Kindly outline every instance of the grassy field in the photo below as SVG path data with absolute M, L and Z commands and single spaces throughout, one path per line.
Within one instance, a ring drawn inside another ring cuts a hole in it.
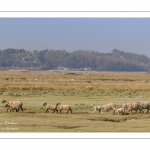
M 98 113 L 94 114 L 93 109 L 90 105 L 93 103 L 97 105 L 100 105 L 112 102 L 116 104 L 120 108 L 122 103 L 141 101 L 149 101 L 150 93 L 150 74 L 144 72 L 140 73 L 124 72 L 121 73 L 117 72 L 72 72 L 54 71 L 38 72 L 0 71 L 0 100 L 6 99 L 9 100 L 20 100 L 23 104 L 24 112 L 6 112 L 6 108 L 4 108 L 4 104 L 0 103 L 0 132 L 150 132 L 150 125 L 149 127 L 150 120 L 150 114 L 131 113 L 126 115 L 113 115 L 113 111 L 105 112 L 103 115 Z M 45 113 L 45 107 L 42 106 L 44 102 L 55 105 L 57 103 L 68 104 L 72 106 L 73 113 L 66 114 L 66 111 L 62 111 L 62 114 L 52 113 L 52 111 Z M 85 88 L 92 85 L 93 89 Z

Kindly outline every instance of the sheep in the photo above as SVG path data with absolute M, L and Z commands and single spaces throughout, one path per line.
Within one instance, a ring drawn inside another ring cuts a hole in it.
M 15 112 L 12 110 L 16 109 L 16 113 L 17 111 L 17 109 L 16 108 L 13 108 L 7 104 L 6 103 L 5 108 L 7 108 L 7 112 L 6 110 L 7 113 L 9 109 L 10 111 L 11 112 Z
M 109 104 L 102 105 L 102 108 L 101 111 L 103 115 L 105 111 L 114 110 L 114 114 L 115 113 L 116 105 L 112 103 L 107 103 Z
M 142 109 L 147 109 L 147 114 L 149 112 L 150 108 L 150 102 L 145 102 L 147 101 L 143 102 L 140 102 L 140 107 L 141 105 Z M 144 111 L 143 110 L 143 112 L 144 112 Z
M 58 107 L 60 111 L 60 114 L 62 110 L 67 110 L 66 114 L 70 111 L 72 114 L 72 109 L 70 105 L 63 105 L 59 103 L 58 104 L 57 102 L 56 107 Z
M 18 101 L 11 101 L 3 100 L 2 103 L 5 103 L 8 104 L 4 106 L 9 107 L 9 109 L 14 110 L 12 109 L 16 109 L 16 112 L 19 112 L 19 109 L 21 109 L 23 113 L 23 111 L 22 104 L 23 106 L 22 102 Z
M 7 112 L 6 110 L 7 113 L 9 109 L 11 113 L 11 110 L 13 113 L 13 109 L 7 104 L 6 103 L 5 108 L 7 108 Z
M 57 107 L 54 105 L 50 105 L 46 103 L 45 103 L 42 105 L 46 107 L 46 113 L 47 113 L 49 109 L 54 111 L 53 112 L 53 114 L 56 110 L 58 114 L 58 112 Z
M 140 103 L 141 102 L 133 102 L 131 103 L 126 103 L 127 107 L 127 109 L 129 112 L 130 110 L 132 114 L 132 110 L 135 110 L 137 114 L 137 110 L 139 110 L 141 114 L 145 112 L 143 111 L 141 106 Z
M 93 90 L 93 86 L 87 86 L 86 89 Z
M 94 109 L 94 113 L 95 113 L 97 109 L 99 112 L 99 114 L 102 109 L 102 106 L 96 106 L 95 104 L 91 104 L 91 105 Z
M 117 115 L 121 114 L 123 114 L 121 115 L 125 114 L 125 110 L 127 107 L 127 105 L 123 103 L 122 106 L 122 108 L 115 109 L 115 114 L 119 114 Z

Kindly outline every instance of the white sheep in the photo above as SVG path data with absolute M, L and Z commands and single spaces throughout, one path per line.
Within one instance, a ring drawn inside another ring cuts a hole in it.
M 9 112 L 14 112 L 15 109 L 17 113 L 18 110 L 17 109 L 12 107 L 7 104 L 6 103 L 5 108 L 7 108 L 7 112 L 6 110 L 7 113 L 9 109 L 11 111 Z
M 123 103 L 122 104 L 122 108 L 115 109 L 115 114 L 119 114 L 117 115 L 122 114 L 122 115 L 125 114 L 125 110 L 127 107 L 127 105 Z
M 115 113 L 116 105 L 112 103 L 107 103 L 109 104 L 102 105 L 102 108 L 101 111 L 103 115 L 105 111 L 114 110 L 114 114 Z
M 150 102 L 143 101 L 145 102 L 140 102 L 140 104 L 142 108 L 143 109 L 147 109 L 147 114 L 150 109 Z M 143 112 L 144 112 L 144 111 L 143 110 Z
M 99 114 L 102 109 L 102 106 L 96 106 L 95 104 L 91 104 L 91 105 L 94 109 L 94 112 L 95 114 L 97 109 L 99 112 Z
M 93 86 L 87 86 L 86 89 L 93 90 Z
M 58 112 L 57 107 L 54 105 L 52 105 L 45 103 L 42 105 L 46 107 L 46 112 L 47 114 L 48 110 L 53 110 L 53 114 L 56 110 L 58 114 Z
M 21 109 L 23 113 L 23 111 L 22 104 L 23 106 L 22 102 L 18 101 L 11 101 L 3 100 L 2 103 L 6 103 L 8 108 L 9 106 L 10 108 L 8 109 L 14 110 L 12 109 L 16 109 L 16 112 L 19 112 L 19 109 Z M 5 106 L 6 106 L 6 105 L 5 104 Z
M 132 114 L 132 110 L 136 111 L 137 114 L 137 109 L 138 111 L 139 109 L 140 113 L 144 113 L 144 111 L 143 111 L 141 106 L 140 103 L 141 102 L 134 102 L 130 103 L 126 103 L 127 107 L 128 112 L 129 111 L 131 111 Z
M 70 105 L 65 105 L 58 103 L 57 102 L 56 107 L 60 110 L 60 114 L 62 110 L 67 110 L 67 111 L 66 115 L 69 111 L 72 113 L 72 109 Z
M 11 113 L 11 111 L 14 112 L 13 110 L 15 109 L 11 108 L 7 103 L 5 106 L 6 109 L 7 107 L 7 111 L 6 111 L 7 113 L 9 109 Z

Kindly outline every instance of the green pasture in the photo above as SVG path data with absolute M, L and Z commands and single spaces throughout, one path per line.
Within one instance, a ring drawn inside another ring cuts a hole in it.
M 0 82 L 1 80 L 0 89 L 0 132 L 70 132 L 150 132 L 150 112 L 148 113 L 140 114 L 139 112 L 131 114 L 128 111 L 126 115 L 114 115 L 112 110 L 103 114 L 93 113 L 93 108 L 89 105 L 93 104 L 100 105 L 106 104 L 110 102 L 116 104 L 119 109 L 122 103 L 132 102 L 139 101 L 150 101 L 150 85 L 149 81 L 150 75 L 149 73 L 108 73 L 104 72 L 100 73 L 85 73 L 79 74 L 75 73 L 49 72 L 33 72 L 28 73 L 12 72 L 0 72 Z M 42 104 L 46 102 L 53 105 L 57 103 L 65 104 L 69 104 L 72 108 L 73 113 L 71 115 L 70 112 L 67 115 L 65 110 L 62 111 L 62 114 L 52 113 L 52 111 L 45 113 L 46 109 Z M 2 102 L 3 99 L 12 100 L 20 100 L 23 104 L 24 112 L 6 112 L 6 108 Z M 85 88 L 89 85 L 93 87 L 93 89 L 89 89 Z M 70 81 L 73 77 L 74 82 Z
M 105 112 L 103 115 L 98 113 L 94 114 L 93 109 L 90 105 L 92 103 L 99 105 L 108 103 L 113 101 L 119 108 L 122 102 L 142 101 L 145 100 L 149 100 L 148 97 L 136 97 L 130 98 L 110 96 L 85 97 L 71 96 L 29 96 L 23 97 L 25 96 L 17 97 L 3 96 L 0 97 L 1 101 L 5 98 L 11 100 L 20 100 L 23 104 L 24 112 L 16 112 L 12 113 L 8 112 L 6 114 L 6 109 L 4 108 L 4 104 L 0 103 L 0 132 L 149 132 L 150 130 L 149 121 L 150 123 L 150 114 L 140 114 L 139 112 L 136 114 L 131 114 L 127 113 L 127 115 L 113 115 L 113 111 Z M 68 104 L 72 106 L 73 113 L 71 115 L 69 112 L 67 115 L 65 110 L 62 111 L 62 114 L 52 113 L 52 110 L 45 114 L 45 107 L 42 106 L 44 102 L 55 105 L 58 101 L 63 104 Z M 7 122 L 13 122 L 18 124 L 7 125 Z

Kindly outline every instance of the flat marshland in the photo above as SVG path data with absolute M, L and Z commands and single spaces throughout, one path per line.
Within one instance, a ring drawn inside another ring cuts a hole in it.
M 1 99 L 0 108 L 0 132 L 150 132 L 150 112 L 147 114 L 145 109 L 144 114 L 136 113 L 128 113 L 125 115 L 114 115 L 112 110 L 103 114 L 96 112 L 96 114 L 93 113 L 93 108 L 89 105 L 93 104 L 100 105 L 106 104 L 111 102 L 117 105 L 118 109 L 122 103 L 140 101 L 150 101 L 150 74 L 145 72 L 76 72 L 54 71 L 33 72 L 9 71 L 0 71 L 0 101 Z M 62 110 L 62 114 L 52 113 L 51 109 L 48 113 L 45 113 L 46 109 L 42 104 L 46 102 L 49 104 L 56 105 L 56 103 L 69 104 L 72 108 L 73 113 L 66 114 L 66 110 Z M 10 100 L 18 100 L 22 102 L 24 111 L 14 112 L 6 112 L 5 104 L 1 103 L 3 99 Z M 93 88 L 85 88 L 90 85 Z

